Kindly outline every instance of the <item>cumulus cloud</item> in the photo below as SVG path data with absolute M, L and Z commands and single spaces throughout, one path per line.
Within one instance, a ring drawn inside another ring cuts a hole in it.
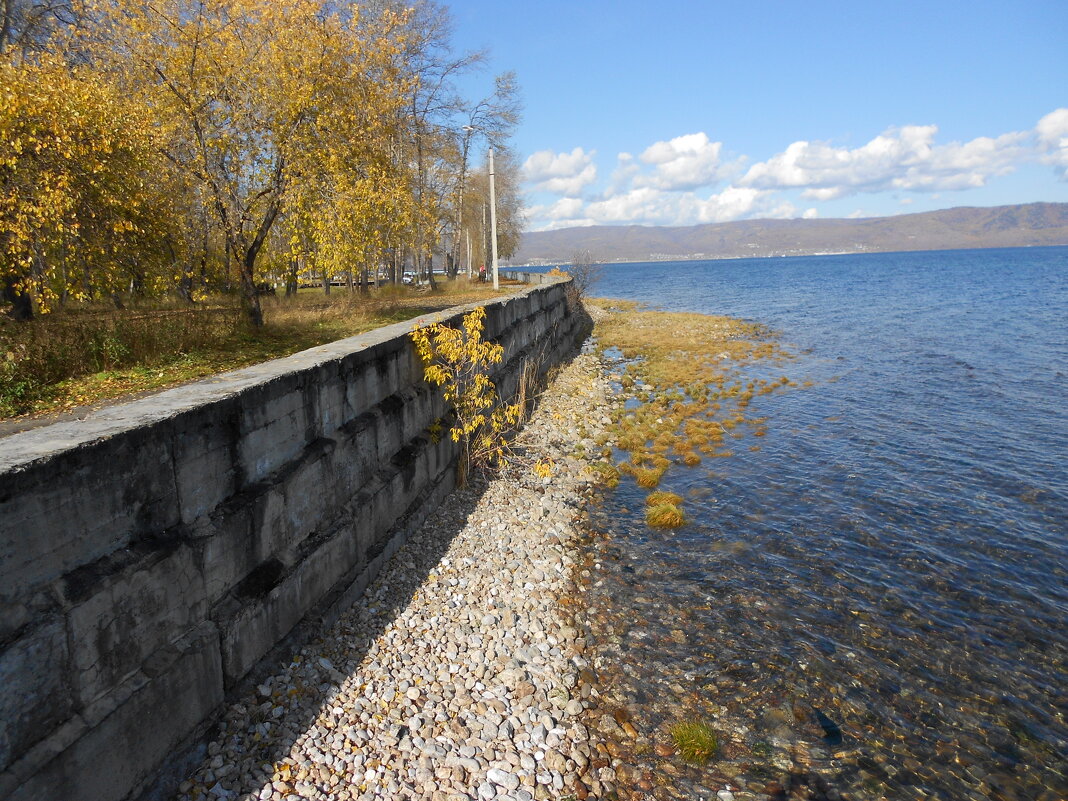
M 527 213 L 540 219 L 556 221 L 574 219 L 581 217 L 585 202 L 578 198 L 562 198 L 551 204 L 531 206 Z
M 646 149 L 639 157 L 642 162 L 654 167 L 652 174 L 635 177 L 635 185 L 667 190 L 691 190 L 710 185 L 721 179 L 720 171 L 722 142 L 711 142 L 704 132 L 676 137 L 670 140 L 657 142 Z
M 538 229 L 544 230 L 575 225 L 618 224 L 682 225 L 729 221 L 744 217 L 759 210 L 766 215 L 793 216 L 793 206 L 784 211 L 782 206 L 773 208 L 766 203 L 772 193 L 751 188 L 729 186 L 719 193 L 703 198 L 692 192 L 670 192 L 646 186 L 635 188 L 588 202 L 579 199 L 565 198 L 554 203 L 532 207 L 527 211 Z
M 1037 124 L 1035 130 L 1035 136 L 1039 147 L 1041 161 L 1053 165 L 1057 170 L 1061 180 L 1068 181 L 1068 108 L 1060 108 L 1044 116 Z
M 617 157 L 617 165 L 611 176 L 608 189 L 606 194 L 616 194 L 632 183 L 633 178 L 640 172 L 640 167 L 636 162 L 633 155 L 627 152 L 620 152 Z
M 532 184 L 534 189 L 568 197 L 578 197 L 586 187 L 597 179 L 597 169 L 593 161 L 596 150 L 586 151 L 580 147 L 576 147 L 569 153 L 558 153 L 551 150 L 538 151 L 527 158 L 523 166 L 524 177 Z
M 1025 153 L 1029 134 L 1025 132 L 1011 132 L 995 138 L 981 137 L 962 143 L 935 144 L 937 125 L 893 127 L 857 149 L 839 148 L 823 142 L 797 141 L 769 160 L 752 165 L 740 181 L 739 185 L 765 189 L 803 189 L 803 197 L 824 201 L 856 193 L 895 190 L 930 191 L 963 189 L 983 186 L 990 177 L 1011 172 Z
M 861 146 L 851 148 L 818 141 L 795 141 L 773 157 L 750 166 L 745 156 L 724 162 L 723 145 L 701 131 L 656 142 L 640 152 L 619 152 L 609 178 L 592 188 L 599 177 L 593 151 L 577 147 L 569 152 L 540 151 L 527 159 L 523 172 L 534 190 L 556 195 L 527 211 L 536 227 L 545 228 L 598 224 L 642 224 L 683 225 L 761 217 L 819 217 L 816 203 L 868 193 L 892 192 L 902 207 L 913 202 L 905 193 L 922 192 L 937 200 L 942 192 L 980 187 L 1028 162 L 1051 164 L 1061 179 L 1068 182 L 1068 108 L 1059 108 L 1044 116 L 1032 129 L 940 144 L 936 125 L 910 125 L 890 128 Z M 869 216 L 872 211 L 857 209 L 850 217 Z M 727 185 L 720 192 L 709 194 L 716 183 Z

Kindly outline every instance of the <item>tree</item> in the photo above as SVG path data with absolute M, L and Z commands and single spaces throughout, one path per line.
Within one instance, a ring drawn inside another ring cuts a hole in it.
M 159 127 L 162 151 L 174 170 L 193 183 L 209 203 L 223 238 L 228 266 L 238 276 L 248 317 L 255 327 L 263 324 L 257 289 L 257 259 L 301 176 L 329 172 L 334 149 L 382 147 L 404 86 L 398 84 L 398 44 L 395 34 L 403 20 L 385 12 L 372 23 L 362 22 L 355 3 L 321 3 L 314 0 L 161 0 L 150 5 L 136 0 L 88 0 L 92 52 L 123 88 L 150 110 Z
M 580 249 L 573 253 L 570 260 L 570 266 L 567 271 L 571 275 L 574 288 L 579 298 L 585 298 L 599 279 L 603 271 L 603 265 L 597 262 L 592 252 L 588 249 Z
M 461 241 L 465 239 L 464 202 L 470 147 L 479 138 L 502 152 L 506 146 L 506 141 L 520 120 L 521 104 L 518 94 L 518 83 L 514 72 L 505 72 L 495 78 L 495 87 L 492 94 L 475 103 L 463 106 L 464 121 L 459 130 L 459 148 L 460 158 L 456 184 L 455 227 L 453 233 L 453 276 L 460 261 Z
M 443 6 L 424 0 L 409 9 L 399 0 L 0 0 L 0 98 L 0 290 L 11 312 L 23 317 L 79 299 L 126 291 L 148 294 L 175 291 L 192 303 L 209 291 L 239 288 L 251 323 L 263 324 L 257 289 L 263 280 L 285 278 L 288 292 L 295 292 L 301 274 L 338 275 L 367 287 L 371 270 L 386 260 L 396 269 L 413 252 L 418 267 L 450 234 L 453 269 L 467 228 L 468 153 L 481 139 L 501 147 L 519 117 L 515 77 L 504 73 L 484 99 L 469 104 L 458 90 L 458 76 L 484 64 L 485 53 L 452 54 L 450 17 Z M 508 253 L 507 212 L 502 217 L 502 252 Z M 502 179 L 501 206 L 510 201 Z
M 147 124 L 134 107 L 83 67 L 71 67 L 48 53 L 37 60 L 15 64 L 0 58 L 0 253 L 0 289 L 13 317 L 29 320 L 35 309 L 47 313 L 70 298 L 83 299 L 124 289 L 139 270 L 142 283 L 148 278 L 140 257 L 156 246 L 165 215 L 159 215 L 162 199 L 148 178 L 155 157 Z
M 64 29 L 75 22 L 75 13 L 70 0 L 0 0 L 0 54 L 14 62 L 25 60 L 31 53 L 46 50 L 56 29 Z

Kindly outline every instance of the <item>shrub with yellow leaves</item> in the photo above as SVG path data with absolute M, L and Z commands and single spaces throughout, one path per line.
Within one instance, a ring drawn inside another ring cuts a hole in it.
M 508 458 L 509 448 L 507 434 L 519 424 L 521 405 L 500 403 L 495 385 L 489 378 L 490 367 L 503 361 L 504 347 L 482 339 L 486 313 L 484 308 L 479 307 L 463 317 L 461 329 L 452 328 L 439 323 L 414 329 L 410 335 L 424 367 L 424 377 L 427 382 L 443 388 L 444 399 L 453 409 L 456 418 L 448 434 L 461 447 L 458 484 L 463 487 L 472 468 L 487 469 L 503 465 Z

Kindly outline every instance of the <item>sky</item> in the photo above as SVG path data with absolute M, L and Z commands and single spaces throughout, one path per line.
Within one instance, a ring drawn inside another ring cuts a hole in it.
M 644 0 L 445 0 L 455 19 L 454 41 L 458 50 L 490 49 L 489 72 L 465 78 L 468 96 L 486 95 L 492 73 L 515 70 L 521 87 L 525 115 L 512 143 L 523 165 L 528 231 L 596 224 L 688 225 L 756 218 L 885 216 L 961 206 L 987 206 L 1043 201 L 1068 202 L 1068 0 L 939 0 L 880 2 L 873 0 Z

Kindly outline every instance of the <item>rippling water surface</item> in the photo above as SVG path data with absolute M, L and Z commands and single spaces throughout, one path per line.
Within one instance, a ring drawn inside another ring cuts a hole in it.
M 786 372 L 815 386 L 761 398 L 753 412 L 770 416 L 760 450 L 668 472 L 663 486 L 684 496 L 691 525 L 669 533 L 650 531 L 640 517 L 643 492 L 626 483 L 608 498 L 596 523 L 605 531 L 590 591 L 599 648 L 618 668 L 620 694 L 647 731 L 661 733 L 682 716 L 705 716 L 722 735 L 720 757 L 704 767 L 684 766 L 640 746 L 635 783 L 661 794 L 695 798 L 730 785 L 735 792 L 785 797 L 1062 799 L 1068 796 L 1068 334 L 1068 247 L 617 265 L 608 265 L 595 293 L 670 309 L 726 314 L 766 323 L 801 355 Z

